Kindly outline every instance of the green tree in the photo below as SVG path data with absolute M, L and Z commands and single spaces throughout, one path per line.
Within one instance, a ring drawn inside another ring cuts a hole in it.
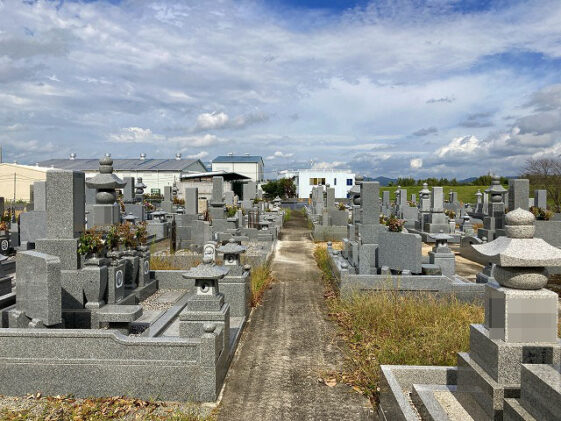
M 277 196 L 284 198 L 291 198 L 296 196 L 296 187 L 292 178 L 282 178 L 277 180 L 271 180 L 261 186 L 266 198 L 273 199 Z

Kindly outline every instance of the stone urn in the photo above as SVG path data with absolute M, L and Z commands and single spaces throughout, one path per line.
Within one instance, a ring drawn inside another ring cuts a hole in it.
M 501 286 L 514 289 L 535 290 L 543 288 L 547 283 L 546 266 L 561 266 L 561 250 L 552 246 L 540 238 L 534 238 L 535 228 L 535 216 L 530 212 L 519 208 L 505 215 L 505 225 L 506 237 L 499 237 L 492 242 L 472 246 L 480 255 L 491 263 L 495 263 L 494 278 Z
M 104 257 L 94 257 L 84 258 L 84 271 L 87 275 L 84 279 L 83 287 L 86 300 L 86 308 L 98 308 L 105 304 L 104 297 L 107 286 L 107 267 L 111 260 Z

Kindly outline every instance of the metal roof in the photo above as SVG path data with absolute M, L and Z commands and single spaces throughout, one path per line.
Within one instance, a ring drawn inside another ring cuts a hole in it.
M 234 172 L 227 172 L 222 170 L 220 171 L 216 171 L 196 173 L 189 173 L 181 175 L 181 180 L 184 180 L 200 178 L 211 178 L 215 176 L 222 176 L 225 181 L 244 180 L 250 179 L 250 177 Z
M 115 171 L 182 171 L 187 170 L 193 165 L 198 163 L 202 168 L 206 168 L 200 160 L 194 159 L 147 159 L 113 159 L 113 167 Z M 99 159 L 52 159 L 44 161 L 38 163 L 41 167 L 52 167 L 62 169 L 82 171 L 97 171 L 99 168 Z
M 244 155 L 240 156 L 232 155 L 226 156 L 218 156 L 211 162 L 216 163 L 259 163 L 264 164 L 261 156 Z

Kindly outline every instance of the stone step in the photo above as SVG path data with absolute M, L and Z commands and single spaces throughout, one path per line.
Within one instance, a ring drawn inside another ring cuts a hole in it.
M 412 386 L 411 399 L 423 421 L 447 421 L 450 419 L 445 409 L 440 404 L 436 398 L 435 392 L 446 392 L 451 393 L 455 388 L 454 386 L 436 385 L 415 384 Z M 462 406 L 458 403 L 460 407 Z
M 501 340 L 493 339 L 489 338 L 489 331 L 483 324 L 472 324 L 470 327 L 470 358 L 482 368 L 494 380 L 501 384 L 520 384 L 521 364 L 557 364 L 561 362 L 561 345 L 559 342 L 555 343 L 507 343 Z
M 536 418 L 542 420 L 561 420 L 561 374 L 558 367 L 544 364 L 525 364 L 522 366 L 521 383 L 521 390 L 520 403 L 526 410 Z
M 495 419 L 502 417 L 503 404 L 504 398 L 520 398 L 520 392 L 519 385 L 501 385 L 494 380 L 466 353 L 458 353 L 457 392 L 457 397 L 467 411 L 474 417 L 477 409 L 474 405 L 474 401 L 485 412 L 488 419 Z
M 504 400 L 503 417 L 503 421 L 539 421 L 531 415 L 520 403 L 519 399 L 510 398 Z

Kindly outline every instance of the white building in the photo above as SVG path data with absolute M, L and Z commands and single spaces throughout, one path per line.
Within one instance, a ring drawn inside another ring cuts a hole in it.
M 353 186 L 355 181 L 355 174 L 348 170 L 342 170 L 303 169 L 292 171 L 285 171 L 281 173 L 281 177 L 286 178 L 294 178 L 294 182 L 297 188 L 297 192 L 298 198 L 310 198 L 313 186 L 324 185 L 328 185 L 335 189 L 335 197 L 339 199 L 346 198 L 349 191 Z
M 264 163 L 261 156 L 254 156 L 247 154 L 241 156 L 237 156 L 229 153 L 227 156 L 217 156 L 212 162 L 212 171 L 222 171 L 240 174 L 248 177 L 254 181 L 261 182 L 264 180 Z
M 163 194 L 164 186 L 171 186 L 175 183 L 179 183 L 182 176 L 191 173 L 197 173 L 206 172 L 207 170 L 203 163 L 199 160 L 193 159 L 182 159 L 180 154 L 177 154 L 175 159 L 153 159 L 147 158 L 145 154 L 141 154 L 139 158 L 135 159 L 113 159 L 113 164 L 114 172 L 119 178 L 128 177 L 133 177 L 137 178 L 142 177 L 143 182 L 147 187 L 144 193 L 158 193 Z M 99 159 L 78 159 L 73 155 L 67 159 L 54 159 L 43 161 L 38 164 L 42 167 L 81 171 L 85 173 L 86 178 L 93 177 L 98 173 L 99 167 Z

